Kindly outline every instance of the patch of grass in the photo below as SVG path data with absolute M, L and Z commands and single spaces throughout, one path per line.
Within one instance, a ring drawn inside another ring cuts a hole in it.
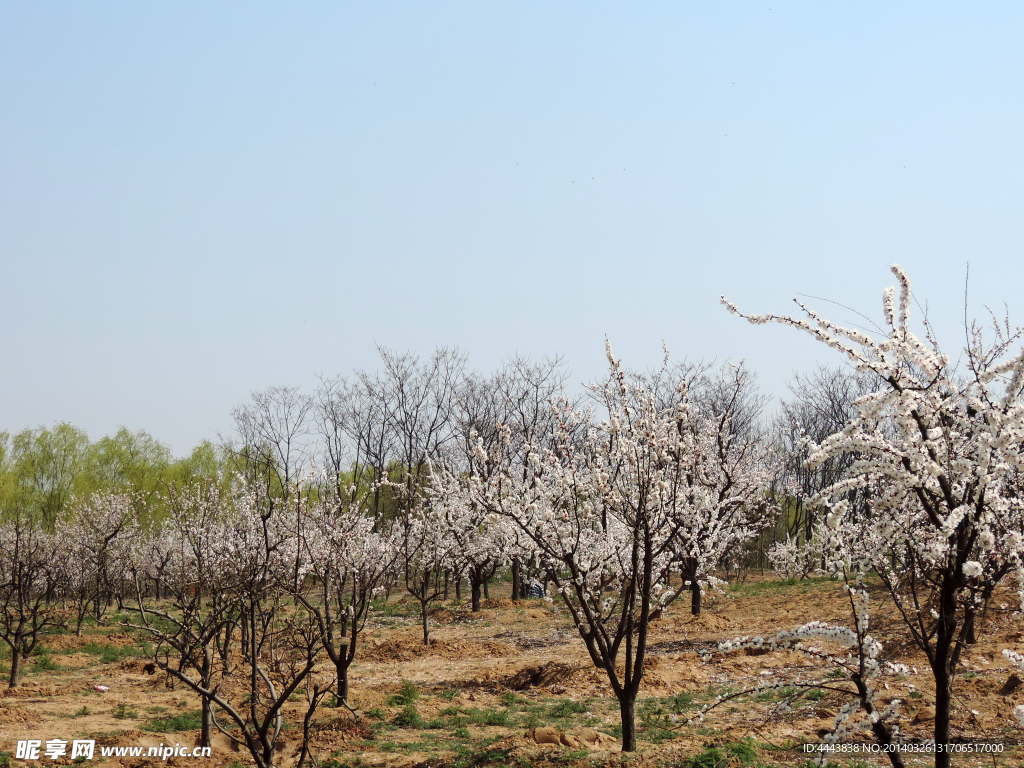
M 426 727 L 426 723 L 413 703 L 408 703 L 398 715 L 394 719 L 394 724 L 400 727 L 405 727 L 421 729 Z
M 6 768 L 10 765 L 10 761 L 11 753 L 7 751 L 0 750 L 0 768 Z
M 84 705 L 73 713 L 75 717 L 87 716 L 93 713 L 88 706 Z
M 550 717 L 558 719 L 566 718 L 573 715 L 582 714 L 589 710 L 588 702 L 582 702 L 570 700 L 562 700 L 549 708 L 548 713 Z
M 37 671 L 57 671 L 61 669 L 61 666 L 55 663 L 49 655 L 48 653 L 37 655 L 34 664 L 34 669 Z
M 201 710 L 196 710 L 169 717 L 154 719 L 140 727 L 144 731 L 163 733 L 187 731 L 201 729 L 202 719 Z
M 365 713 L 368 718 L 379 721 L 384 721 L 387 716 L 386 712 L 382 708 L 377 707 L 369 710 Z
M 128 707 L 127 703 L 123 702 L 114 707 L 111 711 L 112 716 L 116 719 L 134 719 L 138 718 L 138 712 L 136 709 Z
M 447 701 L 451 701 L 455 699 L 458 694 L 458 689 L 452 688 L 453 689 L 448 689 L 438 692 L 437 695 L 440 698 Z
M 825 698 L 826 694 L 824 690 L 818 689 L 810 689 L 804 694 L 804 698 L 813 701 L 819 701 L 824 698 Z
M 505 765 L 511 752 L 511 748 L 491 748 L 496 740 L 486 740 L 472 747 L 456 745 L 456 757 L 452 764 L 453 768 L 474 768 L 478 766 Z
M 472 724 L 480 726 L 492 726 L 509 727 L 511 723 L 510 717 L 508 712 L 503 710 L 487 709 L 471 709 L 466 711 L 466 716 Z
M 750 740 L 725 744 L 720 747 L 713 747 L 679 764 L 680 768 L 733 768 L 733 766 L 741 766 L 755 768 L 762 765 L 757 752 Z
M 100 663 L 113 663 L 119 661 L 124 658 L 137 656 L 138 650 L 129 647 L 121 648 L 108 644 L 102 644 L 92 641 L 80 647 L 82 652 L 99 656 Z
M 420 696 L 418 689 L 409 681 L 403 681 L 401 691 L 388 697 L 387 701 L 388 705 L 406 706 L 418 700 Z

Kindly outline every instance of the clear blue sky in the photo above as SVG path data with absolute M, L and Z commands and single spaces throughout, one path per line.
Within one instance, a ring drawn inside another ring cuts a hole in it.
M 906 265 L 953 352 L 960 344 L 965 266 L 971 261 L 971 311 L 1005 303 L 1021 319 L 1024 269 L 1024 5 L 1017 3 L 780 3 L 755 3 L 0 3 L 0 430 L 71 421 L 98 437 L 121 426 L 148 430 L 180 453 L 230 427 L 229 409 L 252 390 L 375 365 L 375 343 L 427 353 L 436 344 L 459 345 L 484 370 L 511 353 L 563 352 L 579 382 L 601 374 L 604 334 L 633 367 L 656 365 L 663 338 L 676 356 L 748 360 L 766 389 L 778 395 L 793 372 L 829 355 L 786 329 L 750 328 L 718 305 L 722 292 L 749 311 L 785 310 L 796 292 L 826 297 L 877 316 L 892 261 Z

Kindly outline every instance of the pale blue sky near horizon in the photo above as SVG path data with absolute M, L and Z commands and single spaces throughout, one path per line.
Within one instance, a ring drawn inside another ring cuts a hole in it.
M 181 454 L 229 429 L 231 406 L 273 384 L 314 385 L 317 377 L 376 367 L 376 344 L 428 354 L 435 345 L 459 345 L 477 370 L 491 370 L 511 353 L 563 353 L 577 383 L 602 375 L 605 334 L 628 366 L 646 368 L 659 363 L 663 339 L 676 357 L 748 361 L 768 394 L 782 395 L 793 372 L 838 358 L 786 328 L 750 327 L 718 305 L 722 293 L 748 311 L 788 311 L 796 293 L 824 297 L 878 317 L 891 262 L 905 265 L 951 353 L 961 348 L 965 270 L 970 261 L 970 313 L 1007 307 L 1024 323 L 1024 86 L 1024 6 L 1014 3 L 778 3 L 735 3 L 0 3 L 0 431 L 71 421 L 97 438 L 122 426 L 146 430 Z M 855 319 L 843 309 L 811 301 L 837 319 Z

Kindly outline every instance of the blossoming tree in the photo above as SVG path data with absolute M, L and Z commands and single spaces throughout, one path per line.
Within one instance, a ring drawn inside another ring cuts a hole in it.
M 512 521 L 531 544 L 571 616 L 595 666 L 606 673 L 620 706 L 624 751 L 636 750 L 635 703 L 643 675 L 649 626 L 653 612 L 671 602 L 685 587 L 673 590 L 661 584 L 676 556 L 673 549 L 689 513 L 691 484 L 700 463 L 701 450 L 686 382 L 680 382 L 668 402 L 656 395 L 654 388 L 632 385 L 608 345 L 609 379 L 594 392 L 607 418 L 595 424 L 592 411 L 562 401 L 552 403 L 554 433 L 528 445 L 521 466 L 509 460 L 517 454 L 498 447 L 489 450 L 479 441 L 466 491 L 472 504 Z M 504 428 L 505 442 L 512 439 L 511 429 Z
M 912 291 L 906 273 L 897 265 L 892 268 L 900 287 L 898 303 L 895 288 L 884 291 L 884 333 L 878 340 L 859 330 L 840 327 L 801 304 L 804 316 L 742 315 L 753 324 L 776 322 L 805 332 L 844 355 L 857 371 L 873 378 L 878 387 L 855 401 L 855 411 L 842 430 L 809 447 L 809 468 L 844 454 L 858 455 L 847 476 L 829 486 L 813 501 L 827 509 L 826 526 L 837 533 L 860 531 L 866 521 L 878 535 L 834 536 L 834 547 L 848 556 L 855 573 L 877 572 L 887 587 L 914 642 L 927 657 L 935 683 L 935 742 L 948 745 L 953 685 L 962 648 L 971 641 L 984 602 L 1008 573 L 1020 570 L 1024 525 L 1019 468 L 1024 444 L 1024 351 L 1013 351 L 1021 332 L 997 325 L 994 341 L 987 344 L 978 325 L 969 326 L 963 371 L 956 370 L 925 320 L 923 338 L 910 329 Z M 854 507 L 847 498 L 852 490 L 867 494 L 867 503 Z M 949 752 L 940 750 L 935 757 L 938 768 L 950 766 Z M 739 315 L 738 308 L 722 299 L 729 310 Z

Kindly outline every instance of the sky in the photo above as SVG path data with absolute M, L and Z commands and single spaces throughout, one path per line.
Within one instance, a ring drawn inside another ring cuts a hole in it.
M 377 345 L 428 355 L 436 345 L 459 346 L 482 372 L 513 354 L 563 354 L 577 384 L 603 375 L 605 336 L 628 367 L 657 366 L 663 341 L 678 358 L 748 362 L 766 392 L 782 398 L 793 372 L 840 361 L 826 348 L 785 328 L 748 325 L 720 307 L 722 293 L 748 312 L 788 311 L 797 295 L 841 322 L 858 319 L 845 306 L 878 319 L 891 263 L 903 264 L 948 351 L 962 348 L 965 289 L 971 316 L 993 309 L 1021 321 L 1024 278 L 1024 5 L 1017 3 L 658 3 L 21 3 L 2 1 L 0 14 L 0 431 L 70 421 L 97 438 L 122 426 L 146 430 L 183 455 L 201 440 L 230 432 L 232 407 L 271 385 L 315 386 L 318 377 L 376 368 Z

